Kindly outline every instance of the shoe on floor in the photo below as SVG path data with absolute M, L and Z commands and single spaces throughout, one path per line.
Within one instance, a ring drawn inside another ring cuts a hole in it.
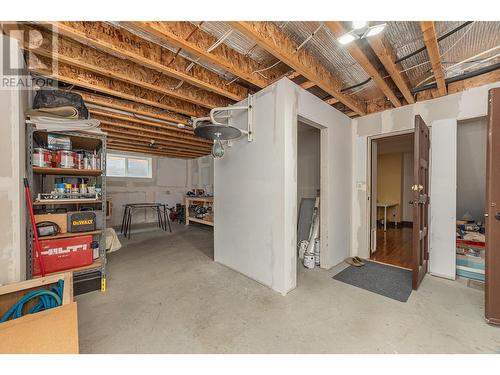
M 357 261 L 359 263 L 363 264 L 363 265 L 365 264 L 364 260 L 357 256 L 353 257 L 353 259 Z
M 358 261 L 354 258 L 353 257 L 349 257 L 345 259 L 345 262 L 353 266 L 359 267 L 364 266 L 364 263 L 362 263 Z

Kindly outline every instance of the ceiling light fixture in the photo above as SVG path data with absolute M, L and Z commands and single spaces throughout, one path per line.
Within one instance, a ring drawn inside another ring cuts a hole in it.
M 237 105 L 229 107 L 224 107 L 212 108 L 209 117 L 193 118 L 193 124 L 194 134 L 200 137 L 214 141 L 212 148 L 212 156 L 215 158 L 221 158 L 224 154 L 224 149 L 222 141 L 228 141 L 241 138 L 242 135 L 247 135 L 248 142 L 253 141 L 253 103 L 253 98 L 250 94 L 246 105 Z M 234 126 L 230 125 L 231 111 L 248 110 L 247 123 L 247 131 Z M 228 121 L 222 124 L 221 119 L 225 119 Z
M 350 31 L 340 36 L 337 40 L 340 44 L 345 45 L 350 43 L 358 39 L 362 39 L 367 37 L 371 37 L 380 34 L 384 30 L 387 24 L 386 23 L 370 26 L 366 26 L 369 24 L 365 21 L 352 21 L 353 30 Z
M 214 158 L 221 158 L 224 154 L 224 148 L 220 139 L 221 133 L 219 132 L 214 133 L 214 134 L 216 138 L 215 138 L 211 153 Z

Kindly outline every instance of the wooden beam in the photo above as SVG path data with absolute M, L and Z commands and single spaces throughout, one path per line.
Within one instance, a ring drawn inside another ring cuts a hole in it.
M 267 67 L 261 65 L 251 58 L 240 53 L 222 43 L 210 52 L 208 51 L 218 40 L 192 23 L 184 21 L 170 21 L 168 22 L 125 22 L 129 27 L 154 36 L 158 40 L 167 42 L 222 69 L 255 85 L 260 88 L 264 88 L 270 84 L 276 79 L 283 75 L 284 71 L 278 67 L 276 67 L 265 72 L 266 78 L 254 72 Z
M 122 138 L 109 134 L 108 137 L 108 144 L 118 145 L 130 147 L 135 147 L 160 152 L 168 152 L 191 157 L 201 156 L 207 153 L 195 152 L 190 151 L 183 149 L 178 149 L 166 146 L 160 143 L 155 141 L 153 144 L 147 140 L 143 140 L 133 139 L 125 140 Z
M 143 89 L 125 82 L 114 80 L 106 76 L 60 62 L 53 64 L 53 60 L 37 55 L 38 60 L 41 64 L 29 66 L 29 70 L 34 73 L 60 81 L 86 88 L 91 90 L 95 90 L 105 94 L 149 105 L 179 113 L 184 115 L 197 117 L 204 116 L 208 113 L 208 110 L 202 107 L 167 96 L 161 96 L 157 93 L 150 90 Z M 31 58 L 30 64 L 34 62 Z
M 157 151 L 150 148 L 135 147 L 135 146 L 116 144 L 110 143 L 107 149 L 113 150 L 129 152 L 133 152 L 141 154 L 168 157 L 174 158 L 193 159 L 199 156 L 188 156 L 181 154 L 170 152 Z
M 366 72 L 374 81 L 379 88 L 395 107 L 400 107 L 401 103 L 380 73 L 367 57 L 362 49 L 354 42 L 353 42 L 342 47 L 346 48 L 354 59 Z M 337 38 L 346 33 L 347 31 L 339 21 L 325 21 L 325 26 L 327 26 Z
M 149 117 L 157 119 L 187 125 L 189 118 L 185 116 L 169 111 L 164 110 L 154 107 L 131 101 L 113 98 L 109 97 L 77 90 L 72 91 L 81 95 L 86 103 L 87 103 L 110 108 L 117 110 L 125 111 L 130 113 Z
M 326 102 L 326 103 L 330 105 L 331 105 L 335 104 L 339 102 L 339 100 L 333 97 L 324 101 Z
M 310 81 L 306 81 L 303 83 L 299 85 L 304 89 L 307 90 L 312 87 L 316 86 L 316 84 L 314 82 Z
M 292 80 L 297 77 L 300 76 L 300 73 L 296 71 L 294 71 L 288 75 L 287 74 L 287 79 L 288 77 L 291 81 Z
M 104 116 L 108 118 L 130 122 L 136 123 L 141 125 L 148 126 L 158 129 L 166 129 L 174 134 L 177 134 L 182 137 L 187 136 L 195 139 L 202 143 L 212 144 L 212 142 L 206 139 L 197 137 L 191 129 L 181 129 L 176 127 L 176 126 L 158 122 L 153 121 L 149 121 L 145 119 L 118 113 L 108 111 L 99 109 L 90 108 L 89 111 L 93 116 Z
M 133 132 L 126 130 L 121 129 L 119 130 L 108 126 L 105 130 L 109 137 L 122 142 L 128 142 L 133 144 L 136 142 L 143 143 L 149 145 L 153 140 L 155 144 L 160 145 L 165 149 L 169 149 L 173 151 L 180 151 L 188 153 L 197 154 L 202 154 L 207 152 L 212 148 L 191 148 L 191 146 L 188 147 L 184 145 L 174 145 L 170 142 L 160 138 L 154 136 L 152 137 L 144 135 L 138 135 Z
M 153 139 L 157 143 L 169 148 L 182 150 L 187 151 L 194 153 L 205 154 L 209 153 L 211 149 L 210 147 L 206 147 L 200 148 L 188 145 L 176 143 L 159 136 L 146 134 L 137 131 L 133 131 L 119 127 L 116 127 L 105 124 L 103 124 L 102 129 L 104 131 L 110 136 L 130 142 L 141 141 L 149 144 Z
M 402 71 L 403 69 L 400 63 L 395 63 L 396 59 L 396 55 L 389 41 L 383 33 L 377 36 L 373 36 L 367 39 L 372 49 L 379 59 L 397 87 L 407 102 L 412 105 L 415 101 L 411 92 L 409 81 L 405 73 Z
M 139 37 L 123 29 L 101 22 L 52 22 L 55 32 L 113 55 L 122 58 L 172 77 L 189 83 L 193 85 L 226 97 L 236 101 L 240 101 L 248 96 L 248 90 L 238 84 L 229 82 L 215 73 L 201 66 L 196 64 L 188 72 L 187 69 L 191 62 L 169 50 Z
M 63 63 L 131 84 L 165 95 L 208 108 L 218 107 L 230 105 L 233 101 L 219 95 L 205 91 L 186 83 L 178 87 L 178 80 L 132 62 L 113 56 L 64 37 L 55 35 L 51 37 L 50 33 L 42 28 L 24 25 L 23 29 L 27 32 L 38 31 L 42 37 L 40 45 L 36 45 L 25 39 L 22 47 L 39 55 L 54 59 Z
M 156 135 L 159 139 L 163 139 L 177 145 L 187 145 L 195 147 L 202 149 L 210 148 L 210 145 L 204 142 L 200 142 L 200 141 L 194 138 L 181 137 L 177 135 L 163 129 L 159 130 L 146 126 L 142 126 L 122 120 L 118 121 L 114 119 L 108 118 L 104 116 L 95 116 L 93 117 L 101 122 L 101 126 L 105 128 L 114 127 L 118 129 L 128 129 L 136 131 L 138 135 L 142 134 L 148 137 L 153 137 Z
M 296 50 L 298 46 L 295 41 L 281 31 L 277 26 L 270 22 L 246 22 L 234 21 L 229 23 L 236 29 L 255 42 L 261 47 L 314 83 L 329 94 L 336 98 L 352 110 L 362 115 L 366 112 L 364 104 L 354 97 L 348 95 L 341 92 L 341 84 L 337 79 L 334 74 L 321 64 L 319 60 L 305 49 Z
M 428 56 L 432 66 L 433 73 L 437 83 L 439 95 L 443 96 L 447 94 L 447 90 L 445 82 L 445 75 L 440 56 L 440 52 L 436 34 L 435 26 L 433 21 L 421 21 L 420 26 L 422 31 L 423 37 L 424 42 L 427 50 Z
M 485 85 L 500 81 L 500 69 L 493 71 L 470 78 L 464 80 L 458 81 L 448 84 L 447 90 L 448 94 L 452 94 L 460 92 Z M 417 101 L 423 101 L 435 98 L 440 96 L 437 88 L 434 88 L 417 93 Z
M 165 141 L 163 138 L 155 136 L 149 136 L 141 134 L 128 130 L 118 129 L 111 127 L 107 126 L 102 129 L 108 134 L 108 136 L 120 141 L 125 142 L 130 142 L 133 144 L 136 142 L 141 142 L 150 145 L 152 140 L 156 144 L 160 145 L 164 148 L 173 150 L 174 151 L 180 151 L 195 154 L 206 154 L 210 152 L 211 148 L 198 148 L 190 146 L 173 144 L 169 141 Z

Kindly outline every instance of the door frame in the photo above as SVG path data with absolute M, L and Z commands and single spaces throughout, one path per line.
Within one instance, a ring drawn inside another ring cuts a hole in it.
M 306 118 L 306 117 L 299 115 L 297 117 L 297 126 L 296 133 L 298 136 L 298 123 L 301 122 L 316 129 L 320 130 L 320 213 L 320 268 L 329 269 L 331 266 L 328 256 L 329 256 L 328 238 L 328 194 L 324 193 L 329 191 L 330 182 L 328 170 L 329 170 L 328 146 L 329 132 L 329 128 Z M 297 207 L 295 214 L 295 223 L 294 230 L 297 231 L 298 219 L 298 211 L 299 207 Z M 294 264 L 297 264 L 297 248 L 296 246 L 294 256 Z M 295 164 L 296 169 L 297 171 L 298 159 L 298 152 L 296 152 Z M 298 140 L 297 138 L 296 147 L 296 151 L 298 150 Z M 296 188 L 295 201 L 297 201 L 297 190 Z
M 366 181 L 366 202 L 365 200 L 366 208 L 366 231 L 365 235 L 367 240 L 368 252 L 369 256 L 371 256 L 371 226 L 372 204 L 372 160 L 372 141 L 402 135 L 410 134 L 414 134 L 414 128 L 397 131 L 384 133 L 383 133 L 367 137 L 367 154 L 366 174 L 367 172 Z

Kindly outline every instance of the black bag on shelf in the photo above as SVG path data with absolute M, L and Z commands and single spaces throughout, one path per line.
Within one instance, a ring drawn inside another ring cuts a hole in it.
M 70 106 L 75 107 L 78 111 L 80 119 L 88 119 L 89 115 L 83 99 L 79 94 L 66 91 L 62 91 L 51 89 L 42 89 L 37 91 L 33 103 L 33 109 L 46 108 L 52 108 L 66 106 Z

